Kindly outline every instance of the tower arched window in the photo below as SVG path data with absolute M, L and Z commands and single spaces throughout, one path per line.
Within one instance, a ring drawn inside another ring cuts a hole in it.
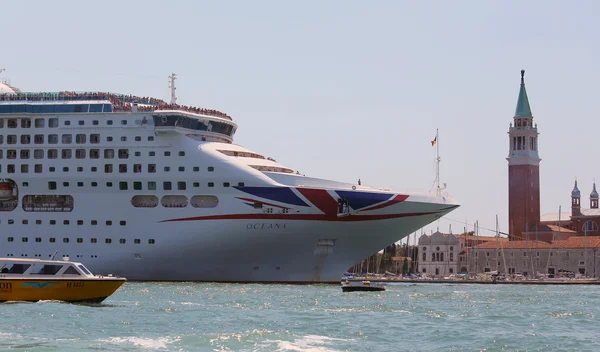
M 422 260 L 425 261 L 426 261 L 426 253 L 423 253 L 422 256 Z
M 590 221 L 585 222 L 583 226 L 583 231 L 586 232 L 597 232 L 598 230 L 598 226 L 596 223 L 596 222 L 590 220 Z

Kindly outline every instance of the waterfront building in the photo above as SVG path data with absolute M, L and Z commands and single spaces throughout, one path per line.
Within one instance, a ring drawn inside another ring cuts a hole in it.
M 499 238 L 495 241 L 490 241 L 469 249 L 469 255 L 473 258 L 468 267 L 470 273 L 477 273 L 495 271 L 511 274 L 518 273 L 533 277 L 539 274 L 546 274 L 550 276 L 557 276 L 563 274 L 591 276 L 596 277 L 600 272 L 600 260 L 595 259 L 600 252 L 600 237 L 578 236 L 571 236 L 564 240 L 556 240 L 551 242 L 539 241 L 510 241 L 505 238 Z
M 507 158 L 509 175 L 508 179 L 509 187 L 509 222 L 508 227 L 510 240 L 526 240 L 526 233 L 535 231 L 539 227 L 540 217 L 540 200 L 539 165 L 541 160 L 538 154 L 538 135 L 537 124 L 533 124 L 533 118 L 524 82 L 524 70 L 521 70 L 521 82 L 515 115 L 509 129 L 509 154 Z
M 424 234 L 419 238 L 418 243 L 417 271 L 420 273 L 435 276 L 442 276 L 459 273 L 464 273 L 468 271 L 468 262 L 474 260 L 469 258 L 469 254 L 468 249 L 483 243 L 494 240 L 494 237 L 479 236 L 475 236 L 471 234 L 463 234 L 459 235 L 445 234 L 438 231 L 430 235 Z

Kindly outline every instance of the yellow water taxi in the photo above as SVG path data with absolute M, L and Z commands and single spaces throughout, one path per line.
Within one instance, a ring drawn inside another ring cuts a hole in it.
M 63 260 L 47 260 L 20 258 L 0 258 L 0 302 L 11 301 L 30 301 L 53 300 L 72 302 L 99 303 L 115 292 L 126 280 L 125 278 L 97 275 L 93 275 L 82 263 L 70 261 L 66 256 Z

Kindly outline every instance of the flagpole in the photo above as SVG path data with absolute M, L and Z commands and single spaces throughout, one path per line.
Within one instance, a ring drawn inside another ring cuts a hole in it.
M 436 129 L 436 135 L 435 139 L 436 143 L 436 194 L 438 197 L 441 196 L 440 179 L 440 161 L 441 161 L 439 153 L 439 129 Z

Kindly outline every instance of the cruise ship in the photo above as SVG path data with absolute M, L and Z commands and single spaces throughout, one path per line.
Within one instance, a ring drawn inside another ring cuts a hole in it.
M 408 194 L 306 176 L 264 155 L 233 143 L 237 126 L 230 116 L 220 111 L 177 104 L 175 93 L 175 75 L 171 75 L 171 100 L 101 92 L 24 92 L 7 83 L 0 83 L 0 256 L 47 259 L 56 254 L 83 263 L 94 272 L 124 276 L 131 280 L 243 282 L 289 282 L 302 283 L 337 282 L 346 270 L 368 256 L 443 216 L 460 205 L 451 197 L 438 194 Z

